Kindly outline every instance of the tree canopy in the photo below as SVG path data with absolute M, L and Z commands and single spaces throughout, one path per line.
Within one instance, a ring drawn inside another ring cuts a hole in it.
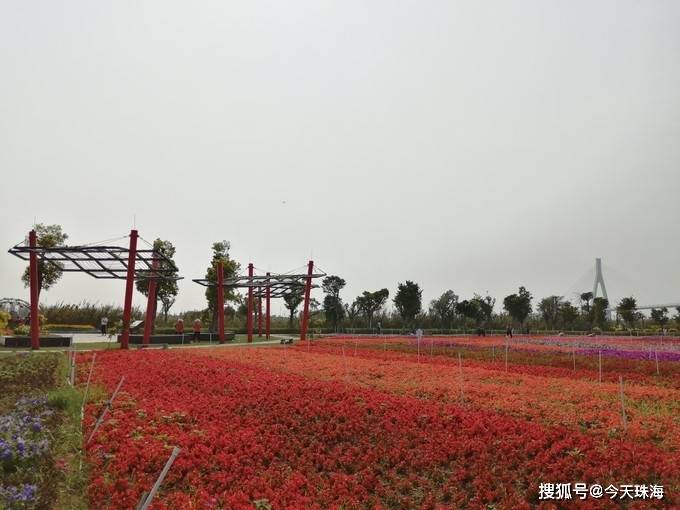
M 624 322 L 630 327 L 634 324 L 637 319 L 636 308 L 637 310 L 637 303 L 635 297 L 629 296 L 631 297 L 625 297 L 620 300 L 616 308 L 617 312 Z
M 213 243 L 212 248 L 213 253 L 210 264 L 206 270 L 205 278 L 212 283 L 216 283 L 217 279 L 216 266 L 219 261 L 223 261 L 224 273 L 224 278 L 235 277 L 240 269 L 240 264 L 229 257 L 230 244 L 227 240 L 224 240 Z M 206 299 L 208 303 L 208 309 L 212 317 L 213 327 L 216 323 L 216 318 L 215 311 L 217 294 L 215 286 L 207 286 L 205 293 Z M 229 301 L 238 302 L 234 289 L 224 288 L 224 294 L 225 304 Z
M 505 297 L 503 302 L 504 308 L 512 318 L 519 322 L 521 326 L 532 311 L 531 300 L 532 302 L 532 295 L 525 287 L 521 286 L 516 294 L 512 294 Z
M 422 291 L 417 283 L 407 280 L 406 283 L 398 283 L 398 289 L 393 301 L 398 312 L 406 324 L 412 324 L 416 316 L 421 312 L 422 306 Z
M 296 313 L 297 309 L 304 299 L 305 286 L 300 283 L 295 283 L 289 291 L 289 292 L 285 294 L 283 298 L 285 307 L 289 310 L 289 327 L 291 327 Z
M 607 298 L 601 297 L 597 297 L 593 299 L 592 308 L 591 312 L 592 322 L 598 326 L 603 327 L 607 319 L 607 309 L 609 306 L 609 302 Z
M 372 320 L 375 313 L 383 307 L 389 296 L 389 291 L 385 288 L 374 292 L 365 291 L 355 299 L 354 303 L 356 307 L 367 319 L 370 327 L 372 327 Z
M 162 311 L 165 320 L 167 320 L 167 316 L 170 309 L 174 303 L 178 292 L 178 287 L 177 280 L 173 278 L 164 278 L 158 280 L 156 298 L 161 301 Z M 153 249 L 166 258 L 161 258 L 160 269 L 168 269 L 172 267 L 168 259 L 174 264 L 174 255 L 176 250 L 172 243 L 166 240 L 156 239 L 153 244 Z M 137 279 L 136 284 L 137 291 L 148 297 L 149 287 L 149 279 Z M 173 271 L 164 274 L 171 277 L 176 277 L 179 271 Z
M 41 223 L 35 225 L 34 229 L 36 232 L 38 246 L 48 248 L 64 245 L 68 235 L 64 233 L 61 226 L 56 224 L 50 225 L 46 225 Z M 48 262 L 38 259 L 38 286 L 39 292 L 42 290 L 49 290 L 61 277 L 63 273 L 61 264 L 57 262 Z M 30 284 L 30 267 L 26 267 L 21 279 L 27 288 Z
M 562 311 L 564 303 L 562 296 L 553 295 L 544 298 L 539 301 L 538 308 L 544 321 L 549 329 L 553 329 L 556 325 Z
M 477 324 L 479 321 L 481 312 L 479 307 L 479 303 L 473 299 L 474 300 L 463 300 L 458 302 L 456 306 L 456 312 L 460 315 L 466 318 L 473 319 Z
M 453 290 L 447 290 L 439 297 L 430 302 L 429 313 L 439 322 L 440 326 L 448 326 L 450 327 L 455 317 L 456 311 L 456 306 L 458 302 L 458 295 L 455 294 Z
M 336 276 L 328 276 L 322 280 L 322 289 L 326 295 L 324 296 L 323 307 L 326 320 L 332 324 L 334 329 L 337 329 L 338 324 L 345 317 L 345 310 L 340 295 L 340 290 L 347 284 L 343 278 Z
M 487 295 L 483 297 L 475 293 L 471 301 L 477 306 L 476 323 L 477 325 L 481 324 L 483 321 L 487 321 L 491 319 L 496 300 L 487 294 Z
M 665 307 L 658 309 L 652 309 L 650 315 L 653 321 L 657 323 L 659 326 L 663 327 L 669 322 L 668 309 Z

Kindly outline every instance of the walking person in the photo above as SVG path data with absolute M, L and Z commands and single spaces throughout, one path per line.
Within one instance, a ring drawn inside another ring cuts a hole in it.
M 177 335 L 184 335 L 184 323 L 182 318 L 179 318 L 176 323 L 175 326 L 175 331 Z
M 104 316 L 105 317 L 102 317 L 100 321 L 100 325 L 101 335 L 104 336 L 107 334 L 108 321 L 108 317 Z
M 201 326 L 201 322 L 199 318 L 196 318 L 193 323 L 193 335 L 192 340 L 195 341 L 200 341 Z
M 506 329 L 506 337 L 511 338 L 513 337 L 513 331 L 512 327 L 508 325 Z

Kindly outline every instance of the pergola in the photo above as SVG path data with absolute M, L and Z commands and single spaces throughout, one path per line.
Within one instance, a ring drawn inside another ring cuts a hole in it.
M 248 263 L 248 275 L 239 275 L 225 279 L 223 262 L 218 262 L 216 266 L 216 282 L 205 279 L 193 279 L 194 282 L 207 287 L 216 287 L 217 295 L 216 304 L 217 324 L 220 343 L 225 340 L 224 314 L 224 288 L 248 288 L 247 334 L 248 342 L 252 342 L 253 330 L 254 297 L 258 297 L 258 334 L 262 336 L 262 298 L 265 297 L 266 313 L 265 335 L 269 340 L 271 328 L 271 299 L 284 297 L 297 289 L 304 288 L 304 295 L 303 314 L 300 335 L 300 340 L 306 340 L 309 318 L 309 309 L 311 288 L 316 287 L 311 280 L 327 275 L 323 271 L 314 273 L 314 262 L 309 260 L 307 274 L 272 274 L 268 272 L 263 275 L 255 275 L 253 263 Z
M 36 230 L 29 231 L 28 244 L 17 244 L 8 252 L 29 263 L 31 348 L 36 349 L 40 348 L 39 314 L 38 310 L 39 302 L 38 261 L 56 265 L 62 272 L 76 272 L 85 273 L 97 279 L 125 279 L 126 283 L 121 342 L 121 349 L 127 349 L 129 344 L 130 327 L 134 281 L 141 279 L 150 279 L 145 327 L 144 343 L 148 343 L 151 331 L 152 322 L 151 318 L 155 308 L 156 288 L 158 280 L 168 278 L 176 279 L 177 268 L 173 261 L 154 249 L 137 249 L 138 231 L 133 229 L 129 234 L 129 247 L 98 245 L 42 247 L 38 245 Z

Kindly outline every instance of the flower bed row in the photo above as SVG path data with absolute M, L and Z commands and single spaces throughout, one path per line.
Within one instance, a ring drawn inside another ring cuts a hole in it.
M 668 487 L 668 497 L 659 504 L 670 508 L 678 502 L 673 492 L 678 486 L 677 460 L 653 445 L 615 437 L 608 441 L 569 429 L 464 406 L 348 384 L 341 376 L 325 381 L 239 361 L 173 351 L 105 353 L 98 357 L 94 378 L 111 392 L 124 374 L 125 383 L 113 411 L 87 449 L 91 470 L 90 499 L 100 508 L 132 508 L 153 482 L 174 445 L 182 448 L 153 507 L 157 510 L 169 508 L 291 509 L 420 508 L 553 508 L 538 499 L 539 482 L 566 480 L 600 484 L 655 483 Z M 89 405 L 86 414 L 86 430 L 90 429 L 102 406 Z M 604 500 L 590 500 L 587 507 L 606 508 L 612 504 Z

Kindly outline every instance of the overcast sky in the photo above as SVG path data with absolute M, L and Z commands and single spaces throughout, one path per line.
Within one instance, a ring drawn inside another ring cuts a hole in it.
M 284 271 L 304 265 L 311 255 L 321 268 L 348 280 L 342 297 L 350 301 L 362 291 L 388 287 L 392 298 L 398 281 L 413 280 L 422 286 L 424 303 L 450 288 L 464 297 L 487 291 L 500 299 L 523 284 L 537 297 L 588 290 L 595 256 L 603 257 L 610 298 L 633 294 L 645 302 L 680 301 L 680 236 L 680 1 L 414 1 L 164 2 L 0 1 L 0 247 L 4 251 L 24 238 L 34 221 L 61 224 L 75 245 L 126 235 L 135 221 L 141 237 L 170 239 L 183 277 L 175 310 L 204 307 L 203 289 L 190 281 L 204 274 L 214 240 L 229 239 L 232 255 L 245 266 L 251 259 L 261 270 Z M 97 281 L 85 275 L 69 274 L 41 298 L 46 302 L 87 300 L 123 304 L 124 281 Z M 19 279 L 24 266 L 16 257 L 0 254 L 0 297 L 29 297 Z

